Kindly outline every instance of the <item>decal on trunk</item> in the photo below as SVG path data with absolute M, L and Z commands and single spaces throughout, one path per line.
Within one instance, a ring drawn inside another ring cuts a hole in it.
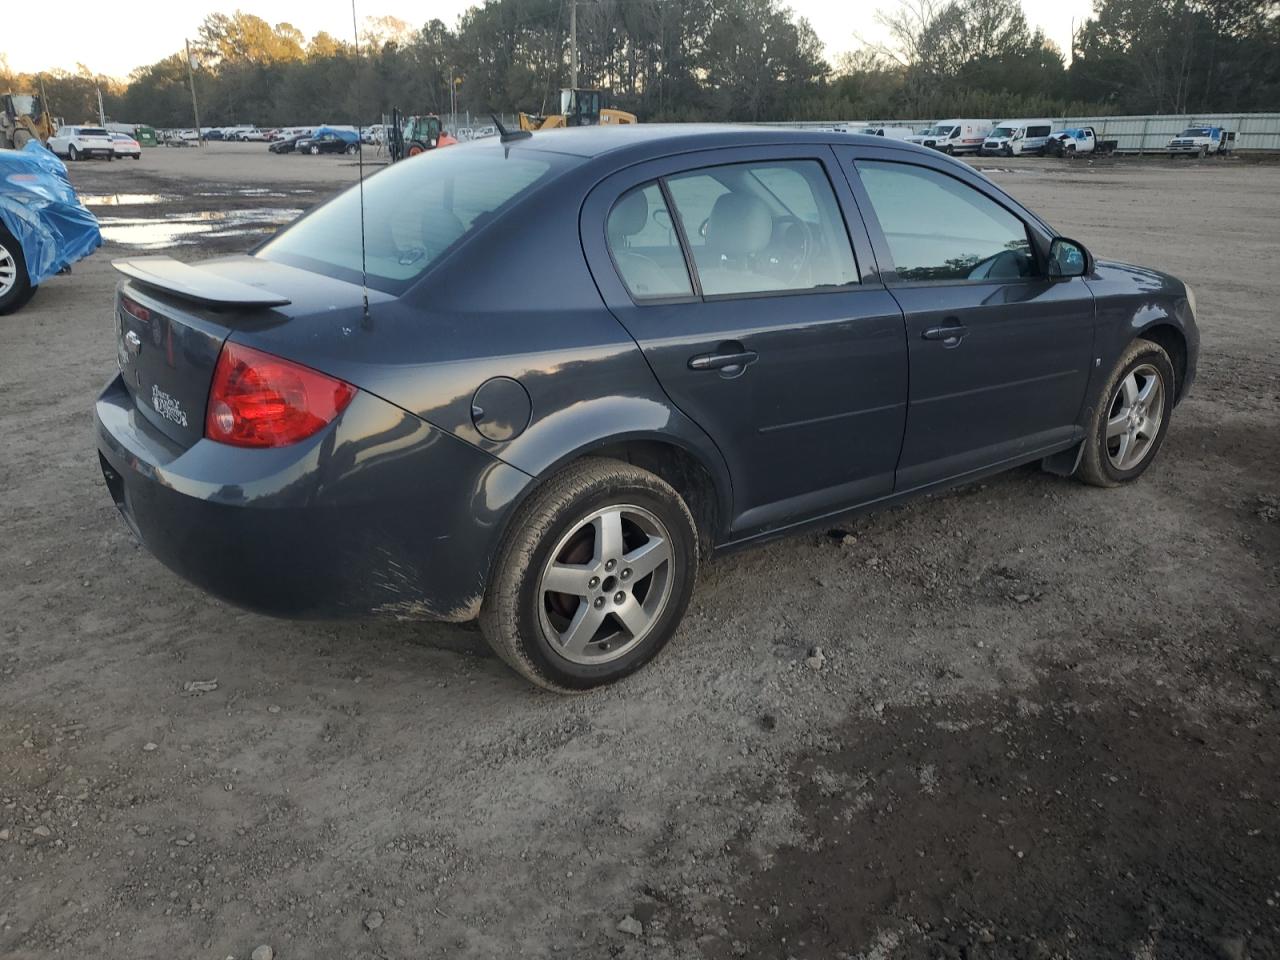
M 188 419 L 179 402 L 157 386 L 152 385 L 152 404 L 157 413 L 184 428 L 188 426 Z

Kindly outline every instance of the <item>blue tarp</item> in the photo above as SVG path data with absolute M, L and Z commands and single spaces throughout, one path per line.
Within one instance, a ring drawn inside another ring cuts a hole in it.
M 98 223 L 94 215 L 81 204 L 67 177 L 66 167 L 59 158 L 37 141 L 32 140 L 21 150 L 0 150 L 0 220 L 20 245 L 31 284 L 38 285 L 64 268 L 92 253 L 102 242 Z

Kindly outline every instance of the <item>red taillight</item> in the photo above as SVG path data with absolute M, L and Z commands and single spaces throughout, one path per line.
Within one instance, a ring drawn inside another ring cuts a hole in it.
M 144 323 L 150 323 L 150 311 L 129 297 L 121 294 L 120 301 L 121 307 L 132 316 Z
M 208 439 L 242 447 L 276 447 L 294 443 L 313 435 L 344 410 L 356 393 L 356 387 L 306 367 L 245 346 L 228 342 L 224 344 L 215 368 L 206 415 L 205 435 Z

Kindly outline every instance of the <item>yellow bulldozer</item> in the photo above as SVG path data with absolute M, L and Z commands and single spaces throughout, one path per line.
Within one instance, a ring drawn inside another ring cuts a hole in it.
M 638 122 L 636 115 L 620 110 L 602 107 L 603 95 L 600 90 L 567 88 L 560 91 L 560 113 L 547 115 L 519 113 L 519 129 L 527 131 L 547 130 L 566 127 L 627 124 L 634 124 Z
M 0 147 L 19 150 L 32 138 L 46 144 L 54 132 L 53 119 L 39 95 L 6 93 L 0 96 Z

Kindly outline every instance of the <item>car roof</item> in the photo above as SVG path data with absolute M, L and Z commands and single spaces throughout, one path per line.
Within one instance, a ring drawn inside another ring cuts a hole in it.
M 622 124 L 598 126 L 566 128 L 534 133 L 528 138 L 513 140 L 501 145 L 508 148 L 569 154 L 587 158 L 626 154 L 653 156 L 724 147 L 820 143 L 871 146 L 937 155 L 921 146 L 876 136 L 825 130 L 721 124 Z M 487 138 L 477 143 L 499 144 L 498 138 Z

